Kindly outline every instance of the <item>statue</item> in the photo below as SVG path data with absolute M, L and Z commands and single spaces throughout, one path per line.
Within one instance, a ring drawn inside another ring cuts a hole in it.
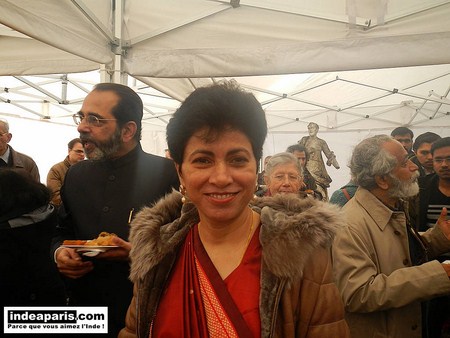
M 308 125 L 309 136 L 303 137 L 298 143 L 305 146 L 309 155 L 309 159 L 307 163 L 307 168 L 316 181 L 318 191 L 322 193 L 323 199 L 324 201 L 328 201 L 327 187 L 329 187 L 332 180 L 328 174 L 322 157 L 322 151 L 328 159 L 326 163 L 329 166 L 333 165 L 338 170 L 340 167 L 333 152 L 329 148 L 325 140 L 318 138 L 317 135 L 319 127 L 316 123 L 311 122 Z

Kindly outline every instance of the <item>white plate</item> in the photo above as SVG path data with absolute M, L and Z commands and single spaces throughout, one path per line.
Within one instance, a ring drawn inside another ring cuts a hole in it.
M 99 253 L 107 251 L 114 248 L 118 248 L 118 246 L 97 246 L 77 245 L 63 245 L 63 247 L 77 249 L 75 250 L 85 256 L 92 257 L 93 257 L 99 254 Z
M 62 245 L 63 247 L 70 248 L 79 249 L 76 251 L 90 251 L 93 249 L 97 250 L 101 250 L 106 251 L 113 248 L 117 248 L 119 246 L 98 246 L 80 245 Z

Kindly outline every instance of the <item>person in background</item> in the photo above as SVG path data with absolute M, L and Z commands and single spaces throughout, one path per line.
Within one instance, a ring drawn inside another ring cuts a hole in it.
M 108 306 L 108 337 L 115 337 L 123 326 L 127 308 L 132 296 L 132 283 L 128 280 L 129 272 L 129 255 L 130 245 L 127 241 L 129 233 L 129 224 L 135 213 L 145 205 L 153 203 L 179 185 L 177 174 L 173 162 L 160 156 L 145 153 L 140 145 L 141 133 L 141 122 L 143 115 L 143 103 L 137 93 L 127 86 L 114 83 L 102 83 L 96 85 L 85 99 L 79 112 L 74 116 L 87 159 L 69 167 L 61 192 L 62 203 L 58 211 L 59 221 L 53 244 L 54 257 L 61 274 L 70 279 L 71 297 L 71 305 L 80 306 Z M 117 247 L 86 260 L 75 249 L 61 246 L 64 239 L 95 239 L 103 231 L 116 234 L 112 243 Z
M 36 182 L 40 182 L 40 177 L 38 168 L 34 160 L 29 156 L 16 151 L 8 144 L 12 140 L 12 135 L 9 131 L 9 123 L 5 120 L 0 120 L 0 169 L 5 167 L 23 169 L 29 173 Z
M 49 171 L 47 177 L 47 186 L 52 193 L 51 203 L 56 206 L 59 206 L 61 203 L 60 191 L 64 181 L 66 173 L 70 166 L 81 161 L 85 159 L 84 149 L 80 138 L 76 138 L 71 140 L 68 144 L 68 154 L 64 160 L 52 166 Z
M 408 159 L 408 153 L 399 142 L 386 135 L 378 135 L 361 141 L 354 149 L 349 166 L 355 182 L 359 186 L 355 195 L 342 209 L 346 217 L 346 225 L 337 232 L 332 248 L 333 266 L 335 279 L 343 300 L 352 337 L 389 337 L 393 338 L 416 337 L 430 338 L 428 320 L 422 302 L 443 295 L 450 293 L 450 264 L 442 264 L 434 258 L 450 249 L 450 221 L 446 220 L 447 210 L 443 209 L 436 226 L 420 236 L 408 219 L 407 206 L 404 199 L 415 195 L 419 192 L 417 166 Z
M 299 161 L 297 159 L 293 154 L 286 152 L 273 155 L 267 164 L 264 177 L 265 182 L 267 189 L 265 193 L 266 196 L 273 196 L 280 193 L 286 193 L 299 194 L 303 183 L 302 172 L 302 168 Z
M 266 189 L 264 179 L 265 169 L 268 162 L 272 156 L 273 155 L 269 155 L 264 158 L 263 167 L 263 171 L 262 169 L 260 173 L 258 173 L 257 183 L 258 185 L 258 190 L 264 190 Z
M 318 137 L 319 125 L 311 121 L 308 125 L 308 130 L 309 136 L 301 137 L 303 138 L 297 142 L 306 148 L 309 156 L 306 166 L 313 177 L 317 185 L 317 191 L 321 193 L 324 201 L 328 201 L 328 194 L 327 189 L 332 181 L 331 177 L 328 175 L 322 155 L 322 151 L 324 153 L 327 159 L 326 165 L 330 166 L 333 165 L 336 169 L 340 168 L 335 156 L 334 152 L 330 150 L 326 141 Z
M 425 231 L 434 226 L 440 214 L 442 207 L 447 207 L 450 211 L 450 137 L 445 137 L 439 139 L 432 144 L 430 151 L 433 161 L 433 168 L 434 174 L 432 174 L 419 178 L 419 185 L 420 189 L 419 194 L 419 217 L 417 222 L 419 231 Z
M 63 283 L 55 266 L 49 256 L 50 242 L 56 226 L 56 214 L 55 209 L 50 203 L 50 192 L 44 185 L 35 181 L 26 170 L 7 168 L 0 171 L 0 307 L 9 306 L 64 306 L 66 300 Z
M 295 194 L 280 194 L 276 196 L 253 199 L 262 149 L 267 132 L 265 114 L 260 104 L 252 94 L 243 91 L 233 82 L 226 82 L 200 88 L 190 94 L 173 116 L 167 127 L 167 141 L 182 184 L 179 191 L 159 201 L 156 205 L 142 210 L 132 223 L 130 232 L 131 250 L 131 278 L 135 284 L 135 293 L 127 314 L 126 325 L 119 337 L 308 337 L 348 337 L 348 329 L 343 317 L 343 307 L 332 278 L 329 248 L 335 229 L 342 222 L 335 210 L 324 203 L 310 199 L 301 199 Z
M 433 164 L 433 160 L 431 150 L 432 143 L 441 138 L 439 135 L 432 132 L 425 132 L 417 137 L 413 145 L 415 156 L 411 158 L 413 162 L 417 165 L 419 169 L 419 173 L 421 177 L 434 173 Z
M 303 197 L 310 196 L 319 200 L 322 200 L 322 196 L 311 190 L 304 190 L 305 186 L 302 178 L 303 169 L 299 161 L 292 153 L 286 152 L 274 154 L 266 166 L 265 177 L 266 189 L 264 192 L 258 191 L 256 196 L 273 196 L 279 193 L 292 193 L 297 194 Z
M 415 154 L 412 149 L 413 143 L 414 134 L 413 134 L 412 130 L 406 127 L 398 127 L 391 131 L 391 137 L 400 142 L 407 152 L 410 158 L 414 156 Z
M 309 156 L 305 146 L 299 144 L 295 144 L 290 146 L 286 149 L 286 152 L 292 153 L 298 160 L 300 164 L 302 172 L 302 176 L 303 180 L 300 190 L 315 197 L 317 199 L 323 200 L 323 194 L 317 189 L 317 185 L 315 179 L 311 174 L 307 167 Z
M 419 205 L 419 219 L 417 223 L 417 227 L 420 232 L 426 231 L 430 228 L 434 227 L 440 215 L 441 210 L 444 207 L 450 210 L 450 137 L 444 137 L 433 142 L 431 148 L 431 153 L 433 160 L 433 164 L 434 174 L 432 174 L 419 178 L 419 192 L 417 204 Z M 433 337 L 450 337 L 450 296 L 448 295 L 431 300 L 428 305 L 428 316 L 433 323 L 434 331 Z M 442 262 L 450 259 L 450 251 L 436 258 Z
M 300 163 L 302 170 L 303 181 L 302 190 L 308 190 L 317 191 L 317 186 L 314 178 L 311 174 L 307 168 L 307 165 L 309 157 L 308 153 L 305 146 L 299 144 L 295 144 L 290 146 L 285 151 L 291 153 L 296 157 Z
M 351 178 L 351 180 L 348 183 L 337 190 L 333 192 L 332 196 L 330 198 L 329 202 L 338 205 L 342 208 L 354 195 L 358 187 Z

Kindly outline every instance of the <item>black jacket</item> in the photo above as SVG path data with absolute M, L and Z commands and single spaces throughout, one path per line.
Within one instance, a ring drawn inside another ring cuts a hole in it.
M 429 229 L 427 225 L 427 211 L 431 195 L 432 187 L 437 187 L 439 183 L 439 176 L 436 174 L 430 174 L 419 178 L 419 189 L 418 202 L 416 201 L 417 214 L 416 217 L 416 227 L 420 232 L 425 231 Z
M 96 238 L 100 232 L 105 231 L 114 233 L 126 240 L 128 239 L 130 218 L 144 206 L 152 203 L 179 186 L 178 178 L 173 161 L 159 156 L 145 153 L 139 146 L 124 156 L 114 160 L 82 161 L 70 167 L 67 173 L 61 192 L 62 204 L 59 210 L 59 217 L 57 234 L 53 242 L 53 251 L 58 247 L 63 239 L 89 239 Z M 130 265 L 126 262 L 98 261 L 93 260 L 95 265 L 94 270 L 81 278 L 71 281 L 71 296 L 74 305 L 109 306 L 109 324 L 116 326 L 109 329 L 112 337 L 115 331 L 124 326 L 125 313 L 132 296 L 132 285 L 128 279 Z
M 30 174 L 21 168 L 19 169 L 0 169 L 0 307 L 7 306 L 36 306 L 65 305 L 65 296 L 62 282 L 56 269 L 48 254 L 51 240 L 56 224 L 56 215 L 54 207 L 49 205 L 50 193 L 44 185 L 35 181 Z

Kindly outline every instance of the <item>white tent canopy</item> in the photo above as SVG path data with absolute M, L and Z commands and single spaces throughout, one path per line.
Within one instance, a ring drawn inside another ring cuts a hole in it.
M 86 0 L 49 0 L 45 1 L 23 0 L 0 0 L 0 23 L 13 30 L 8 38 L 2 38 L 2 56 L 0 67 L 2 75 L 29 75 L 92 70 L 103 64 L 112 71 L 121 71 L 134 76 L 143 76 L 172 78 L 282 74 L 306 72 L 385 68 L 450 63 L 450 26 L 450 2 L 441 0 L 334 0 L 312 1 L 278 0 L 253 1 L 163 0 L 122 0 L 108 1 Z
M 126 76 L 134 77 L 136 90 L 152 97 L 148 102 L 148 116 L 153 129 L 164 130 L 166 120 L 158 115 L 168 116 L 195 87 L 227 77 L 234 77 L 257 95 L 267 110 L 270 130 L 276 132 L 294 132 L 305 129 L 304 121 L 313 120 L 325 128 L 335 129 L 384 128 L 400 125 L 442 125 L 441 119 L 447 117 L 450 67 L 450 1 L 436 0 L 329 0 L 317 1 L 271 0 L 259 1 L 168 0 L 116 0 L 108 1 L 86 0 L 0 0 L 0 75 L 14 75 L 21 84 L 6 86 L 10 91 L 37 81 L 26 79 L 24 75 L 64 74 L 97 70 L 100 75 L 92 82 L 109 81 L 127 83 Z M 58 95 L 51 96 L 48 82 L 39 82 L 40 95 L 51 105 L 78 103 L 90 87 L 62 75 L 56 80 L 61 83 Z M 75 88 L 71 98 L 64 97 L 71 83 Z M 37 116 L 51 119 L 65 114 L 45 115 L 41 112 Z M 15 100 L 3 94 L 2 101 Z M 415 67 L 404 69 L 392 69 L 396 67 Z
M 196 87 L 222 79 L 232 77 L 257 96 L 266 111 L 270 132 L 265 153 L 279 151 L 304 136 L 308 121 L 319 123 L 322 137 L 334 143 L 330 145 L 338 154 L 342 135 L 346 135 L 345 154 L 350 153 L 349 145 L 372 133 L 387 132 L 400 125 L 407 125 L 417 133 L 431 129 L 446 136 L 450 120 L 450 47 L 450 0 L 324 0 L 320 1 L 270 0 L 249 1 L 179 0 L 42 0 L 0 0 L 0 97 L 0 115 L 71 125 L 70 115 L 77 111 L 84 96 L 97 81 L 112 81 L 126 83 L 136 89 L 145 102 L 144 136 L 160 149 L 149 149 L 160 154 L 164 145 L 164 130 L 170 115 L 183 99 Z M 342 170 L 336 176 L 348 174 Z

